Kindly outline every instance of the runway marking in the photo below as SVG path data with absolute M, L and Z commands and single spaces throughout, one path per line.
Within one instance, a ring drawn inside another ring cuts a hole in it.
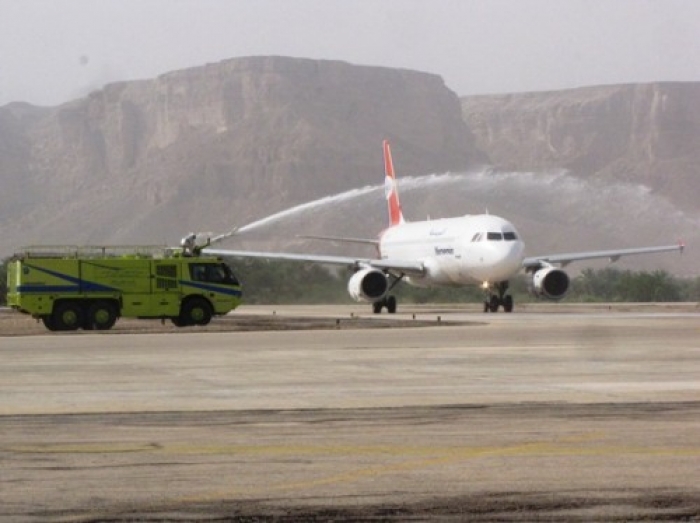
M 453 466 L 465 461 L 498 457 L 597 457 L 639 455 L 651 458 L 672 457 L 700 457 L 700 447 L 653 447 L 604 444 L 606 433 L 598 431 L 578 434 L 550 441 L 535 441 L 504 446 L 460 446 L 356 445 L 206 445 L 143 443 L 87 443 L 23 444 L 0 447 L 0 451 L 28 454 L 103 454 L 108 455 L 134 453 L 141 453 L 154 456 L 172 455 L 231 456 L 250 459 L 250 463 L 269 457 L 302 457 L 306 456 L 350 459 L 378 457 L 395 460 L 389 463 L 363 467 L 339 473 L 307 479 L 227 488 L 222 490 L 175 498 L 178 502 L 191 503 L 212 501 L 244 495 L 256 495 L 310 489 L 332 485 L 340 485 L 377 477 L 440 466 Z M 141 465 L 148 464 L 140 460 Z
M 558 456 L 579 456 L 584 457 L 597 456 L 644 455 L 652 457 L 693 457 L 700 456 L 700 447 L 678 448 L 660 448 L 613 446 L 589 447 L 571 445 L 580 442 L 593 442 L 605 436 L 600 433 L 589 433 L 561 439 L 557 442 L 534 442 L 504 447 L 441 447 L 381 446 L 330 446 L 326 447 L 308 446 L 263 446 L 225 447 L 226 452 L 248 450 L 257 455 L 291 455 L 358 456 L 362 455 L 427 456 L 423 458 L 371 467 L 366 467 L 338 474 L 301 481 L 290 481 L 253 486 L 234 488 L 203 494 L 178 498 L 182 502 L 203 502 L 230 498 L 237 495 L 256 495 L 314 488 L 331 485 L 356 482 L 368 478 L 383 476 L 395 473 L 421 469 L 442 465 L 451 465 L 468 460 L 493 457 Z M 167 453 L 175 450 L 174 446 L 164 449 Z M 193 448 L 188 453 L 197 453 Z
M 689 456 L 700 455 L 700 447 L 655 448 L 651 447 L 610 445 L 606 446 L 596 446 L 596 442 L 605 438 L 605 432 L 593 432 L 547 441 L 536 441 L 510 446 L 442 446 L 350 445 L 206 445 L 143 443 L 58 443 L 9 445 L 0 447 L 0 451 L 27 454 L 105 454 L 142 453 L 188 455 L 247 456 L 353 456 L 430 457 L 419 462 L 428 464 L 434 461 L 442 462 L 447 459 L 468 459 L 485 456 L 531 456 L 539 454 L 568 455 L 594 455 L 631 454 Z M 589 443 L 595 446 L 574 445 Z
M 69 444 L 57 443 L 48 443 L 44 444 L 33 444 L 11 445 L 4 447 L 0 447 L 0 451 L 5 452 L 11 452 L 23 454 L 115 454 L 160 451 L 161 445 L 154 443 L 133 444 L 113 443 L 73 443 Z

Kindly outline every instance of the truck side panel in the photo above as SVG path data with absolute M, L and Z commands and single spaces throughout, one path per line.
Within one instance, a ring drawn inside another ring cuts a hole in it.
M 20 285 L 21 265 L 20 260 L 13 260 L 8 263 L 7 280 L 7 298 L 8 306 L 18 308 L 19 306 L 19 296 L 17 292 L 17 286 Z
M 82 283 L 81 292 L 127 292 L 135 294 L 151 292 L 150 273 L 151 260 L 128 260 L 128 264 L 122 259 L 97 259 L 93 260 L 80 260 Z
M 121 315 L 129 317 L 170 317 L 179 315 L 181 295 L 177 284 L 180 262 L 171 260 L 131 259 L 99 259 L 82 261 L 82 275 L 86 288 L 94 282 L 99 282 L 104 287 L 116 290 L 121 298 Z M 102 289 L 91 288 L 89 293 L 93 295 Z
M 79 264 L 77 260 L 65 259 L 30 259 L 23 262 L 16 261 L 15 275 L 19 280 L 16 285 L 17 294 L 13 296 L 11 305 L 17 306 L 21 310 L 28 311 L 35 315 L 51 314 L 53 307 L 53 298 L 58 295 L 78 296 L 80 292 L 81 285 Z

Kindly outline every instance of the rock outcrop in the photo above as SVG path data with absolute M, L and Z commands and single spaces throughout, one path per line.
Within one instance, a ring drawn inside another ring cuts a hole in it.
M 475 137 L 478 148 L 489 156 L 489 162 L 509 170 L 538 170 L 552 168 L 566 168 L 575 176 L 604 178 L 612 182 L 625 182 L 645 185 L 688 210 L 697 212 L 700 192 L 700 83 L 657 83 L 653 84 L 592 87 L 555 92 L 469 97 L 462 99 L 464 118 Z
M 111 84 L 85 98 L 53 108 L 39 108 L 14 103 L 0 109 L 0 175 L 4 189 L 0 194 L 0 216 L 8 245 L 47 243 L 174 242 L 189 230 L 220 229 L 247 222 L 300 202 L 367 184 L 382 183 L 381 140 L 388 137 L 400 155 L 403 174 L 461 169 L 486 159 L 478 154 L 461 117 L 460 102 L 437 75 L 385 68 L 353 66 L 348 63 L 272 57 L 237 59 L 167 74 L 155 79 Z

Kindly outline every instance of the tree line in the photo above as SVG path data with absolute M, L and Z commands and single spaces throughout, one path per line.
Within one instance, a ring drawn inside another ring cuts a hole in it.
M 347 292 L 347 281 L 351 273 L 345 269 L 332 271 L 317 264 L 300 262 L 253 259 L 237 259 L 228 261 L 243 285 L 244 302 L 251 304 L 280 304 L 347 303 L 350 299 Z M 634 271 L 608 267 L 601 269 L 586 268 L 577 276 L 572 278 L 571 289 L 566 299 L 574 302 L 700 302 L 700 277 L 690 278 L 676 277 L 665 271 Z M 402 303 L 434 303 L 481 302 L 484 297 L 483 292 L 477 287 L 442 288 L 424 289 L 400 284 L 392 291 Z M 538 300 L 528 292 L 529 276 L 519 275 L 511 281 L 511 292 L 519 303 Z M 0 304 L 5 305 L 7 292 L 7 259 L 0 266 Z
M 346 270 L 330 271 L 316 264 L 285 261 L 248 260 L 230 260 L 234 271 L 243 283 L 244 301 L 253 304 L 298 303 L 347 303 L 349 299 L 346 285 L 351 273 Z M 565 300 L 576 302 L 700 302 L 700 277 L 690 278 L 676 277 L 664 270 L 646 271 L 636 271 L 607 267 L 602 269 L 585 269 L 577 276 L 572 279 L 570 291 Z M 447 288 L 441 287 L 426 289 L 400 284 L 392 291 L 403 303 L 438 303 L 481 302 L 484 297 L 483 291 L 475 286 Z M 531 302 L 539 300 L 529 292 L 530 276 L 523 274 L 512 279 L 510 290 L 517 302 Z

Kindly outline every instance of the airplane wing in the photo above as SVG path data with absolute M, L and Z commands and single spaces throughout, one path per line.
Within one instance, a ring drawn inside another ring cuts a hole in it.
M 205 252 L 212 255 L 242 258 L 258 258 L 280 260 L 302 261 L 322 264 L 344 266 L 352 269 L 373 268 L 384 271 L 395 272 L 401 274 L 420 276 L 425 274 L 425 268 L 422 262 L 407 260 L 378 259 L 341 256 L 285 253 L 227 250 L 225 249 L 213 249 L 205 248 Z
M 344 237 L 327 236 L 311 235 L 298 235 L 297 238 L 320 240 L 347 243 L 367 244 L 368 245 L 378 246 L 380 240 L 376 239 L 354 238 Z
M 563 267 L 575 261 L 607 258 L 612 262 L 617 261 L 620 257 L 634 255 L 665 252 L 676 251 L 683 252 L 685 246 L 682 242 L 677 245 L 613 250 L 596 251 L 562 254 L 558 254 L 524 258 L 522 265 L 524 269 L 529 270 L 539 269 L 542 265 L 551 264 L 558 264 Z

